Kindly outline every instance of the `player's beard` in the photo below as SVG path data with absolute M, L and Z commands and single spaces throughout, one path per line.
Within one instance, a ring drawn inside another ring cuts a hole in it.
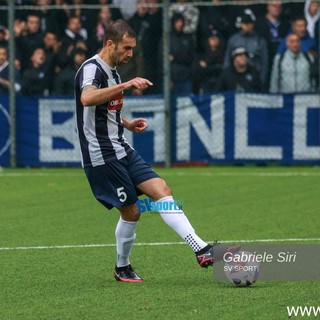
M 112 55 L 112 60 L 116 66 L 120 66 L 124 64 L 127 64 L 130 60 L 132 58 L 128 57 L 121 57 L 121 56 L 115 49 L 113 56 Z
M 127 64 L 130 60 L 131 59 L 129 56 L 128 58 L 124 58 L 120 60 L 120 59 L 119 57 L 119 61 L 117 65 L 122 65 Z

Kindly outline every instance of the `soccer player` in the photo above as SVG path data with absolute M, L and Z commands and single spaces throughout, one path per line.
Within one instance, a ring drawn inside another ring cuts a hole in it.
M 136 34 L 124 20 L 117 20 L 110 25 L 105 33 L 102 51 L 83 63 L 75 76 L 75 88 L 77 123 L 78 133 L 81 147 L 82 163 L 93 193 L 97 200 L 110 210 L 115 206 L 120 212 L 120 216 L 115 232 L 117 247 L 117 260 L 114 275 L 116 280 L 126 282 L 143 282 L 142 278 L 135 272 L 130 263 L 129 257 L 136 236 L 135 232 L 140 215 L 136 203 L 139 195 L 144 194 L 159 202 L 174 202 L 170 188 L 166 183 L 140 156 L 128 143 L 124 136 L 124 129 L 139 133 L 143 133 L 147 128 L 146 120 L 142 118 L 128 120 L 121 116 L 121 109 L 123 105 L 123 91 L 133 89 L 143 90 L 153 85 L 149 80 L 138 77 L 122 84 L 116 67 L 129 62 L 133 55 L 133 50 L 136 45 Z M 212 246 L 201 239 L 196 233 L 183 211 L 179 210 L 178 214 L 168 214 L 171 210 L 159 210 L 159 214 L 165 222 L 169 226 L 183 238 L 195 253 L 198 262 L 201 267 L 207 267 L 213 265 L 214 259 Z

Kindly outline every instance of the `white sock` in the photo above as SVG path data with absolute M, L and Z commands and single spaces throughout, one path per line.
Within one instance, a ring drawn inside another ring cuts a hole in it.
M 130 264 L 129 258 L 134 241 L 136 237 L 135 231 L 137 224 L 137 222 L 131 222 L 123 220 L 120 216 L 115 232 L 116 239 L 117 245 L 117 267 L 121 267 L 126 266 Z
M 181 209 L 177 210 L 174 208 L 166 210 L 163 209 L 159 210 L 160 215 L 166 224 L 179 234 L 181 238 L 182 238 L 187 242 L 194 252 L 198 252 L 199 251 L 208 245 L 208 244 L 201 239 L 195 232 L 187 217 L 186 217 L 184 213 Z M 157 202 L 172 202 L 174 201 L 172 196 L 168 196 L 158 200 Z

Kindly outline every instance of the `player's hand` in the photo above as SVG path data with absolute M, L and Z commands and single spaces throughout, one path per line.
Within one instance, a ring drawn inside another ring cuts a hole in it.
M 125 89 L 133 89 L 144 90 L 148 88 L 149 86 L 153 86 L 153 83 L 148 80 L 144 78 L 137 77 L 127 82 L 126 85 L 127 88 Z
M 148 128 L 146 119 L 142 118 L 139 118 L 131 120 L 128 126 L 128 129 L 133 132 L 140 133 L 142 133 Z

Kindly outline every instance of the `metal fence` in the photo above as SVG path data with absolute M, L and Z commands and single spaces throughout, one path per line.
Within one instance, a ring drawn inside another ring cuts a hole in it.
M 314 8 L 304 13 L 305 1 L 225 1 L 197 2 L 178 0 L 176 2 L 151 0 L 128 1 L 114 0 L 111 5 L 108 0 L 86 1 L 43 0 L 25 1 L 0 1 L 0 48 L 6 56 L 8 50 L 9 71 L 8 76 L 9 83 L 0 82 L 0 95 L 10 94 L 11 144 L 11 165 L 16 166 L 16 129 L 16 95 L 48 97 L 54 95 L 73 95 L 73 79 L 76 71 L 83 61 L 98 52 L 102 46 L 103 35 L 110 21 L 120 18 L 127 20 L 137 34 L 137 46 L 133 60 L 128 65 L 118 68 L 123 82 L 137 75 L 145 77 L 152 81 L 155 85 L 144 93 L 134 90 L 126 94 L 133 96 L 144 96 L 159 95 L 164 97 L 165 126 L 162 139 L 166 141 L 165 145 L 166 155 L 165 161 L 168 166 L 172 159 L 170 153 L 171 107 L 171 97 L 178 95 L 189 97 L 222 92 L 251 93 L 319 93 L 319 24 L 310 17 Z

